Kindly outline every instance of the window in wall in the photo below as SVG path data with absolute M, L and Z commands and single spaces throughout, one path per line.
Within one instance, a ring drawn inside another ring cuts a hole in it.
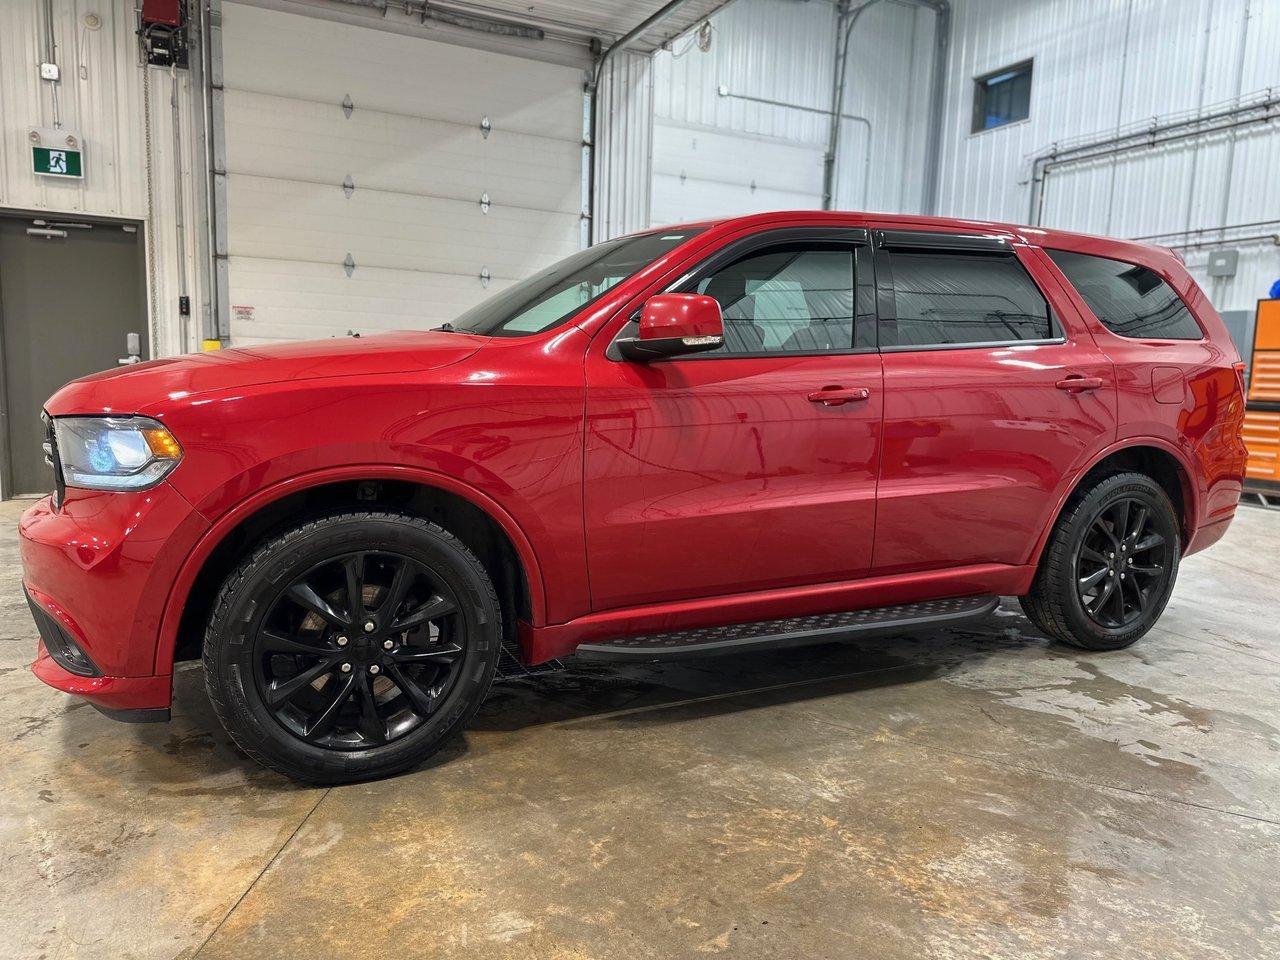
M 1058 250 L 1045 250 L 1080 294 L 1092 312 L 1112 332 L 1126 337 L 1189 340 L 1201 340 L 1203 334 L 1198 324 L 1176 292 L 1156 273 L 1143 267 L 1112 259 Z
M 1056 336 L 1044 296 L 1014 256 L 939 252 L 894 251 L 885 254 L 892 273 L 896 318 L 882 323 L 881 346 L 909 347 L 1046 340 Z
M 998 127 L 1029 118 L 1030 99 L 1033 61 L 1029 60 L 975 79 L 974 105 L 972 131 L 977 132 Z
M 720 303 L 725 329 L 725 346 L 710 356 L 768 353 L 813 353 L 850 351 L 853 340 L 853 253 L 851 249 L 793 244 L 754 253 L 700 280 L 693 291 L 713 297 Z

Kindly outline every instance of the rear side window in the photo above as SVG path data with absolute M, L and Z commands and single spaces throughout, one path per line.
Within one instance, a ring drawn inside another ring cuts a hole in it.
M 881 346 L 917 347 L 1047 340 L 1055 336 L 1048 306 L 1041 292 L 1014 256 L 956 252 L 894 250 L 884 254 L 891 271 L 896 317 L 882 324 Z
M 1097 318 L 1112 332 L 1125 337 L 1188 340 L 1200 340 L 1204 336 L 1195 319 L 1175 291 L 1155 272 L 1144 267 L 1116 260 L 1066 251 L 1045 250 L 1050 257 L 1076 289 Z

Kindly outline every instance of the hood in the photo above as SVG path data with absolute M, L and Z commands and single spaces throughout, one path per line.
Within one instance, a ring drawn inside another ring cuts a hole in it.
M 112 413 L 135 413 L 164 400 L 285 381 L 380 375 L 435 369 L 466 359 L 489 339 L 461 333 L 427 332 L 399 332 L 368 336 L 335 338 L 220 350 L 146 362 L 93 374 L 68 383 L 51 398 L 45 408 L 53 415 Z

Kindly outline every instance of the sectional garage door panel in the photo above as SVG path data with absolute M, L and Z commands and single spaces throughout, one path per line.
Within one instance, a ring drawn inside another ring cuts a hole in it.
M 456 316 L 476 301 L 477 279 L 450 274 L 361 267 L 348 278 L 340 265 L 232 256 L 229 261 L 229 280 L 237 298 L 232 311 L 232 339 L 237 345 L 286 339 L 319 337 L 342 336 L 351 331 L 365 334 L 395 330 L 428 329 Z M 497 292 L 512 281 L 494 280 L 481 293 L 485 296 Z
M 655 120 L 653 135 L 653 188 L 650 217 L 654 224 L 668 224 L 782 209 L 815 209 L 821 206 L 824 146 L 802 143 L 789 143 L 741 134 Z
M 494 204 L 557 211 L 577 217 L 581 214 L 582 198 L 579 178 L 566 175 L 581 165 L 581 142 L 495 129 L 486 139 L 477 125 L 466 127 L 449 122 L 360 111 L 345 119 L 340 106 L 232 90 L 226 93 L 226 112 L 235 118 L 236 135 L 228 145 L 227 172 L 262 176 L 286 174 L 289 179 L 333 185 L 338 191 L 349 174 L 357 190 L 371 189 L 480 202 L 477 183 L 485 183 Z
M 223 19 L 225 85 L 230 88 L 269 94 L 299 100 L 339 104 L 349 95 L 355 109 L 447 120 L 466 126 L 478 126 L 482 115 L 488 115 L 495 127 L 571 140 L 581 139 L 583 70 L 299 15 L 225 2 Z
M 483 268 L 496 276 L 520 278 L 578 249 L 576 216 L 494 205 L 486 215 L 476 202 L 359 189 L 348 199 L 340 188 L 304 182 L 232 175 L 228 177 L 229 249 L 233 255 L 342 264 L 349 253 L 357 265 L 451 273 L 478 278 Z
M 513 282 L 578 249 L 581 243 L 583 71 L 254 6 L 225 5 L 224 31 L 229 277 L 235 343 L 437 325 Z M 491 121 L 487 137 L 480 127 L 483 116 Z

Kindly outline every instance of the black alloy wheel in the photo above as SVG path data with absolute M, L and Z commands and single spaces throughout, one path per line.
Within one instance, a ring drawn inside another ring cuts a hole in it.
M 1181 523 L 1169 494 L 1153 477 L 1135 471 L 1102 477 L 1073 493 L 1051 531 L 1029 591 L 1019 602 L 1030 621 L 1048 636 L 1070 645 L 1091 650 L 1114 650 L 1128 646 L 1147 633 L 1157 622 L 1171 596 L 1181 555 Z
M 388 510 L 350 511 L 313 518 L 258 544 L 224 580 L 206 630 L 203 655 L 205 684 L 212 706 L 237 747 L 253 759 L 294 779 L 319 784 L 335 784 L 391 775 L 418 765 L 464 728 L 483 702 L 495 672 L 505 622 L 495 587 L 484 566 L 464 543 L 440 526 L 425 519 Z
M 294 736 L 327 749 L 367 749 L 395 740 L 417 727 L 436 710 L 456 681 L 466 641 L 466 628 L 451 589 L 426 566 L 407 556 L 381 551 L 359 551 L 339 555 L 312 566 L 282 590 L 261 621 L 256 634 L 257 683 L 274 718 Z
M 1083 609 L 1099 626 L 1111 630 L 1127 628 L 1139 622 L 1154 603 L 1163 597 L 1172 569 L 1171 544 L 1160 531 L 1160 526 L 1151 506 L 1140 498 L 1124 497 L 1110 503 L 1094 517 L 1078 549 L 1075 566 L 1078 596 Z

